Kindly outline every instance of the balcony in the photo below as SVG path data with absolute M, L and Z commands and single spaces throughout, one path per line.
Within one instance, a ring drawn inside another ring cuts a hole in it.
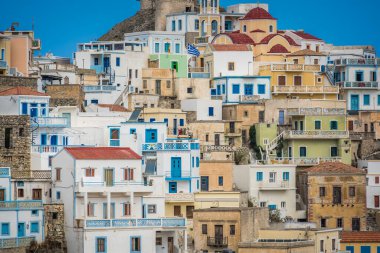
M 379 86 L 379 83 L 377 82 L 372 81 L 370 82 L 339 82 L 335 83 L 338 84 L 336 85 L 344 89 L 358 89 L 356 88 L 363 89 L 373 89 L 377 90 Z
M 314 108 L 291 108 L 287 109 L 287 115 L 290 116 L 313 116 L 326 115 L 324 116 L 331 115 L 346 115 L 346 110 L 343 108 L 322 108 L 316 107 Z
M 8 66 L 7 61 L 3 60 L 0 60 L 0 69 L 7 69 Z
M 170 193 L 165 195 L 165 201 L 168 202 L 194 202 L 194 194 L 190 193 Z
M 212 247 L 218 247 L 223 248 L 228 247 L 228 237 L 207 237 L 207 246 Z
M 235 152 L 237 150 L 235 146 L 225 145 L 202 145 L 201 148 L 202 152 Z
M 290 186 L 289 181 L 280 181 L 278 182 L 259 182 L 257 183 L 257 187 L 261 190 L 285 190 L 290 189 Z
M 262 101 L 261 97 L 258 95 L 240 95 L 239 97 L 239 101 L 242 103 L 258 103 Z
M 165 171 L 165 174 L 166 180 L 187 180 L 191 179 L 191 171 L 182 171 L 179 173 L 178 174 L 173 171 Z
M 340 139 L 349 138 L 349 132 L 347 131 L 310 131 L 294 130 L 290 130 L 292 131 L 287 131 L 284 136 L 285 139 Z
M 184 228 L 186 225 L 186 218 L 158 218 L 154 219 L 142 218 L 140 219 L 115 219 L 89 220 L 85 220 L 85 229 L 113 228 L 111 229 L 119 228 L 176 228 Z
M 305 157 L 299 158 L 290 158 L 283 157 L 279 158 L 276 158 L 268 160 L 260 160 L 255 161 L 255 164 L 258 165 L 279 164 L 293 164 L 299 166 L 313 166 L 326 162 L 342 162 L 342 159 L 339 157 L 331 157 L 323 158 L 319 157 L 309 158 Z
M 210 78 L 210 73 L 205 71 L 205 68 L 201 67 L 191 67 L 189 68 L 188 69 L 188 77 L 191 78 Z
M 339 92 L 339 87 L 333 86 L 309 86 L 305 85 L 299 86 L 294 86 L 276 85 L 278 86 L 273 86 L 273 94 L 297 94 L 295 93 L 304 94 L 338 94 Z
M 69 127 L 69 123 L 68 118 L 64 117 L 33 117 L 35 118 L 31 118 L 31 124 L 33 125 L 37 125 L 40 127 L 46 127 L 61 128 L 65 128 Z
M 170 69 L 152 68 L 145 68 L 147 69 L 142 69 L 142 78 L 149 79 L 168 79 L 175 78 L 176 76 L 176 71 L 173 70 L 175 69 Z
M 85 85 L 87 86 L 83 86 L 83 91 L 88 93 L 91 92 L 111 92 L 116 90 L 117 88 L 116 86 L 108 85 Z
M 146 182 L 126 181 L 116 181 L 109 184 L 103 181 L 99 178 L 95 178 L 94 180 L 87 180 L 82 178 L 82 181 L 76 183 L 76 189 L 75 187 L 76 192 L 81 192 L 79 193 L 87 192 L 91 193 L 108 192 L 119 192 L 121 193 L 126 192 L 130 192 L 149 193 L 153 192 L 153 181 L 145 183 Z
M 34 236 L 30 236 L 28 237 L 9 238 L 4 238 L 0 239 L 0 249 L 15 248 L 22 247 L 26 247 L 30 245 L 32 241 L 35 241 L 35 237 Z
M 260 71 L 270 70 L 271 71 L 280 71 L 299 72 L 321 72 L 321 65 L 315 65 L 295 64 L 290 64 L 284 63 L 282 64 L 275 64 L 260 66 Z
M 36 200 L 37 201 L 30 200 L 28 201 L 0 201 L 0 211 L 4 211 L 18 209 L 26 210 L 33 209 L 42 209 L 43 207 L 42 201 Z
M 192 150 L 199 150 L 199 143 L 197 142 L 168 142 L 166 143 L 148 143 L 142 144 L 142 151 L 160 151 L 164 150 L 168 151 L 173 150 L 171 151 Z
M 240 137 L 241 135 L 241 129 L 239 128 L 240 129 L 236 128 L 226 128 L 225 132 L 225 136 L 232 137 Z
M 16 171 L 16 170 L 12 172 L 12 178 L 15 179 L 51 179 L 51 171 L 49 170 L 36 170 L 20 171 Z
M 167 129 L 167 133 L 168 135 L 181 136 L 188 136 L 188 132 L 187 128 L 186 128 L 180 127 L 182 128 L 169 128 Z
M 376 59 L 339 59 L 335 60 L 335 65 L 380 65 L 380 58 Z
M 205 37 L 196 37 L 195 40 L 195 44 L 205 44 L 209 43 L 209 38 L 211 37 L 207 36 Z

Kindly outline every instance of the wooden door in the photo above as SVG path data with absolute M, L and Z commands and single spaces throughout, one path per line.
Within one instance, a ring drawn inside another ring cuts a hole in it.
M 374 206 L 375 208 L 379 208 L 380 206 L 380 196 L 374 196 Z
M 35 200 L 42 200 L 42 189 L 33 189 L 32 192 L 32 199 Z
M 5 201 L 5 189 L 0 189 L 0 201 Z
M 106 186 L 113 186 L 114 181 L 113 174 L 113 169 L 105 169 L 104 172 L 104 181 L 106 184 Z
M 218 245 L 223 245 L 223 225 L 215 225 L 215 244 Z
M 174 206 L 174 216 L 179 217 L 181 217 L 181 206 Z
M 172 237 L 168 237 L 168 253 L 174 253 L 174 238 Z

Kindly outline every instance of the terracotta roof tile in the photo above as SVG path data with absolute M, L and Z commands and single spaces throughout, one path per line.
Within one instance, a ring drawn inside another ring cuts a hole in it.
M 241 19 L 244 20 L 248 20 L 263 19 L 267 19 L 276 20 L 276 18 L 275 18 L 264 9 L 260 7 L 257 7 L 252 9 Z
M 99 107 L 105 108 L 109 108 L 110 111 L 126 112 L 129 112 L 127 111 L 129 110 L 124 107 L 120 105 L 110 104 L 98 104 Z
M 292 53 L 287 56 L 325 56 L 325 54 L 318 52 L 308 49 L 303 49 L 305 50 L 300 50 Z
M 363 170 L 344 164 L 340 162 L 325 162 L 313 167 L 306 169 L 305 172 L 312 173 L 333 173 L 331 174 L 340 173 L 355 173 L 353 174 L 361 173 L 366 174 Z
M 276 44 L 276 45 L 272 47 L 268 53 L 290 53 L 285 47 L 279 44 Z
M 260 29 L 256 29 L 250 32 L 253 33 L 264 33 L 266 32 Z
M 320 39 L 310 34 L 306 33 L 303 31 L 293 31 L 293 33 L 304 39 L 309 40 L 317 40 L 322 41 L 322 39 Z
M 267 36 L 261 40 L 259 44 L 268 44 L 272 38 L 276 37 L 274 36 L 279 36 L 283 37 L 288 41 L 290 45 L 295 46 L 299 46 L 292 38 L 286 35 L 278 34 L 271 34 Z
M 213 51 L 252 51 L 249 45 L 241 44 L 213 44 L 209 46 L 211 47 Z
M 48 96 L 47 94 L 39 92 L 36 91 L 26 87 L 14 87 L 0 92 L 0 96 L 4 96 L 19 95 L 40 96 Z
M 141 159 L 141 157 L 131 149 L 127 147 L 74 147 L 72 148 L 65 148 L 66 151 L 72 155 L 75 159 L 80 160 L 132 160 Z
M 347 232 L 343 231 L 342 234 L 341 244 L 342 243 L 380 243 L 380 232 L 365 231 L 359 232 Z
M 255 43 L 248 35 L 238 32 L 233 32 L 231 33 L 225 33 L 231 40 L 234 44 L 247 44 L 254 45 Z

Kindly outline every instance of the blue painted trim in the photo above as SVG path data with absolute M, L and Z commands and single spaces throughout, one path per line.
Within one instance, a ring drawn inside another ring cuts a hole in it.
M 95 252 L 98 253 L 106 253 L 107 251 L 107 237 L 103 236 L 99 237 L 95 237 Z M 104 251 L 98 251 L 98 239 L 104 239 Z
M 241 79 L 244 78 L 249 79 L 247 78 L 259 79 L 263 79 L 261 78 L 267 79 L 271 79 L 271 77 L 269 76 L 223 76 L 221 77 L 214 77 L 213 80 L 230 79 L 239 79 L 237 78 Z
M 37 234 L 40 232 L 40 222 L 38 221 L 31 221 L 30 224 L 30 231 L 31 235 L 32 233 Z M 35 232 L 32 231 L 33 224 L 37 224 L 37 231 Z
M 0 232 L 1 236 L 10 236 L 11 234 L 11 229 L 10 222 L 2 222 L 1 224 L 0 222 L 0 227 L 1 231 Z M 8 232 L 7 234 L 3 234 L 3 224 L 8 224 L 8 229 L 7 233 Z

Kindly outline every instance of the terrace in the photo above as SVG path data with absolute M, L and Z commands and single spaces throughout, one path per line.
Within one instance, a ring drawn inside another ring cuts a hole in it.
M 308 115 L 312 116 L 325 115 L 346 115 L 346 110 L 343 108 L 324 108 L 316 107 L 314 108 L 288 108 L 287 111 L 287 115 L 290 116 L 304 116 Z
M 280 71 L 299 72 L 321 72 L 321 65 L 312 65 L 298 64 L 294 64 L 282 63 L 280 64 L 272 64 L 268 65 L 260 66 L 259 70 L 262 71 L 268 70 L 273 71 Z
M 253 162 L 255 165 L 259 165 L 280 164 L 293 164 L 299 166 L 314 166 L 324 162 L 342 162 L 342 158 L 338 157 L 325 157 L 327 158 L 319 157 L 305 157 L 295 158 L 283 157 L 279 157 L 277 158 L 271 158 L 268 160 L 257 160 Z
M 108 229 L 113 228 L 111 229 L 120 228 L 182 228 L 186 226 L 186 218 L 157 218 L 155 219 L 141 218 L 139 219 L 113 219 L 91 220 L 85 220 L 84 224 L 86 229 L 97 229 L 101 228 Z
M 26 209 L 42 209 L 43 207 L 42 201 L 34 200 L 28 200 L 26 201 L 0 201 L 0 211 L 3 211 L 19 209 L 25 210 Z
M 34 236 L 31 236 L 27 237 L 9 238 L 4 238 L 0 239 L 0 249 L 14 248 L 23 247 L 29 246 L 32 241 L 35 241 L 35 237 Z
M 64 128 L 69 127 L 69 122 L 68 118 L 64 117 L 35 117 L 31 118 L 31 124 L 34 125 L 38 125 L 39 127 L 43 127 Z
M 347 131 L 311 131 L 295 130 L 285 131 L 284 138 L 287 139 L 336 139 L 349 138 L 349 132 Z
M 278 86 L 273 86 L 273 90 L 272 93 L 275 94 L 279 94 L 286 93 L 284 94 L 298 93 L 303 94 L 301 93 L 310 94 L 319 94 L 317 93 L 326 94 L 338 94 L 339 92 L 339 87 L 333 86 L 324 86 L 304 85 L 296 86 L 276 85 Z

